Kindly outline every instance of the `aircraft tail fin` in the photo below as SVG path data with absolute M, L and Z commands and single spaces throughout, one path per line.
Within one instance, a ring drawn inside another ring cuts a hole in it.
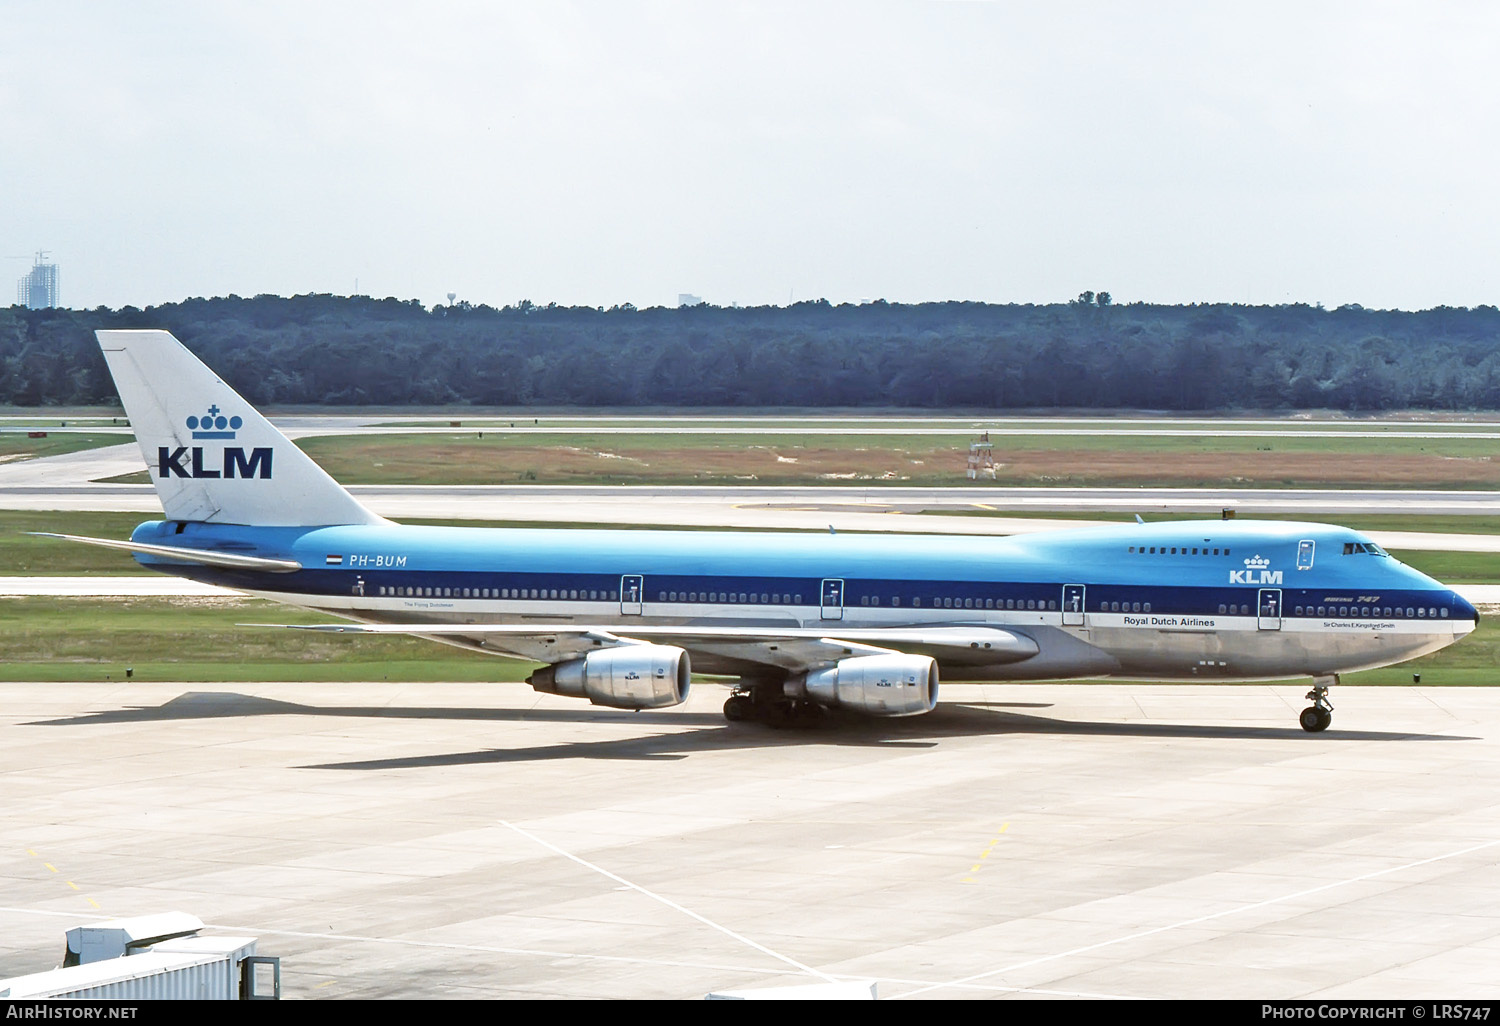
M 165 330 L 103 330 L 95 332 L 168 519 L 267 526 L 318 526 L 383 523 L 382 519 L 368 510 Z

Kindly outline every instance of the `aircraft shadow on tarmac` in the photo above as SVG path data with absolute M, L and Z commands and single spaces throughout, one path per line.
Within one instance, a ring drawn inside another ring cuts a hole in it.
M 943 739 L 1011 734 L 1260 740 L 1292 740 L 1323 744 L 1374 740 L 1445 741 L 1477 740 L 1473 737 L 1394 731 L 1341 731 L 1336 728 L 1311 736 L 1294 724 L 1275 726 L 1083 721 L 1057 719 L 1019 710 L 1050 708 L 1052 703 L 982 702 L 945 703 L 922 717 L 875 720 L 836 712 L 810 726 L 779 729 L 755 723 L 729 723 L 716 713 L 602 711 L 594 708 L 540 710 L 448 707 L 317 706 L 228 692 L 188 692 L 158 706 L 136 706 L 29 723 L 33 726 L 83 726 L 278 715 L 393 719 L 488 721 L 500 723 L 598 723 L 603 730 L 628 725 L 694 728 L 687 730 L 585 741 L 384 759 L 305 765 L 307 769 L 374 770 L 571 759 L 677 760 L 699 753 L 723 750 L 825 745 L 910 749 L 936 748 Z

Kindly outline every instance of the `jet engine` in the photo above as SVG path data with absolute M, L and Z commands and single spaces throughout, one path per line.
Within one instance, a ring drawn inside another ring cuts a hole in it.
M 787 692 L 789 697 L 807 699 L 826 706 L 842 708 L 872 716 L 889 717 L 916 715 L 931 711 L 936 706 L 939 678 L 936 660 L 923 656 L 895 655 L 874 655 L 846 658 L 828 668 L 808 673 L 788 681 Z
M 592 651 L 586 657 L 541 668 L 526 679 L 537 692 L 587 698 L 595 705 L 634 710 L 673 706 L 685 701 L 689 691 L 691 670 L 688 653 L 679 647 L 642 644 Z

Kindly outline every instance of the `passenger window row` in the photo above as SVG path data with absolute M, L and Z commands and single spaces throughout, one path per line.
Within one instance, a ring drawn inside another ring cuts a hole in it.
M 1032 611 L 1057 610 L 1057 600 L 1021 599 L 987 599 L 942 597 L 933 599 L 933 608 Z M 880 596 L 861 596 L 860 605 L 880 607 L 881 603 Z M 890 600 L 890 605 L 897 608 L 902 604 L 899 596 L 893 596 Z M 913 608 L 920 608 L 922 603 L 920 598 L 913 598 L 912 602 Z
M 1448 618 L 1450 609 L 1434 607 L 1348 606 L 1344 605 L 1334 606 L 1330 605 L 1306 606 L 1299 605 L 1294 607 L 1294 616 L 1378 617 L 1385 618 Z
M 379 586 L 378 593 L 382 596 L 522 599 L 586 600 L 594 601 L 619 601 L 618 590 L 554 589 L 415 587 Z
M 801 594 L 779 593 L 741 593 L 660 591 L 658 600 L 664 602 L 700 602 L 746 604 L 779 604 L 788 603 L 800 605 L 802 601 Z

